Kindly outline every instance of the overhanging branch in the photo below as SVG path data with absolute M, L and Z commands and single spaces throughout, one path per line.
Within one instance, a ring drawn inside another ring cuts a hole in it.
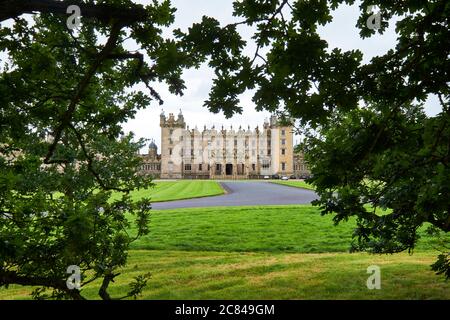
M 4 21 L 11 18 L 16 18 L 23 14 L 33 14 L 38 12 L 43 13 L 49 13 L 67 15 L 67 8 L 71 5 L 78 5 L 81 10 L 82 18 L 94 18 L 103 23 L 111 23 L 111 21 L 119 21 L 126 26 L 138 22 L 143 22 L 148 20 L 148 14 L 144 7 L 141 5 L 136 4 L 127 8 L 123 6 L 116 6 L 109 4 L 86 4 L 79 0 L 62 1 L 50 0 L 0 0 L 0 22 Z
M 43 277 L 35 276 L 31 276 L 21 275 L 13 271 L 0 271 L 0 285 L 15 284 L 27 286 L 39 286 L 48 287 L 60 290 L 67 294 L 75 300 L 85 300 L 78 290 L 71 290 L 67 288 L 66 281 L 60 279 Z
M 44 160 L 45 165 L 46 164 L 50 163 L 52 157 L 61 138 L 63 130 L 69 126 L 73 115 L 79 102 L 82 97 L 82 95 L 88 86 L 91 79 L 95 74 L 102 63 L 116 46 L 123 24 L 115 23 L 112 27 L 110 35 L 107 42 L 100 53 L 97 56 L 94 62 L 89 68 L 79 84 L 74 96 L 73 97 L 67 110 L 63 115 L 60 124 L 56 129 L 53 135 L 54 140 L 50 146 L 47 154 Z

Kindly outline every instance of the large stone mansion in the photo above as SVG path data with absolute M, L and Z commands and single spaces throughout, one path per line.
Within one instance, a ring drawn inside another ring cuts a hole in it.
M 158 154 L 156 145 L 153 140 L 149 146 L 148 154 L 142 155 L 144 161 L 140 173 L 163 179 L 240 179 L 261 178 L 265 176 L 290 176 L 294 175 L 298 177 L 309 175 L 309 171 L 302 154 L 294 154 L 293 137 L 293 126 L 281 124 L 274 115 L 263 124 L 262 128 L 257 127 L 252 131 L 250 127 L 234 129 L 214 128 L 207 129 L 206 125 L 201 132 L 196 127 L 190 130 L 183 117 L 181 110 L 177 118 L 171 113 L 167 116 L 162 112 L 160 116 L 161 138 L 161 154 Z

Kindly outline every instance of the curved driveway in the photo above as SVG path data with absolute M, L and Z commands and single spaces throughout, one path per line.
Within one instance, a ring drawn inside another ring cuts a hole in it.
M 233 206 L 260 205 L 276 205 L 299 204 L 307 204 L 318 198 L 314 191 L 271 183 L 264 181 L 259 182 L 249 181 L 228 181 L 226 182 L 220 182 L 222 186 L 228 193 L 224 195 L 175 201 L 155 203 L 152 204 L 153 209 L 157 210 L 164 209 L 189 208 L 200 207 Z

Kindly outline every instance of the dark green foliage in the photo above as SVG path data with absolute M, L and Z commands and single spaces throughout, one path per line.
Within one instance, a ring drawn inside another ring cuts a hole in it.
M 253 100 L 259 110 L 268 110 L 298 121 L 307 137 L 303 146 L 315 176 L 309 181 L 315 186 L 320 198 L 315 204 L 321 206 L 323 214 L 334 213 L 336 224 L 356 215 L 358 226 L 355 232 L 354 249 L 390 253 L 414 249 L 418 238 L 417 229 L 427 221 L 445 233 L 450 230 L 450 108 L 449 104 L 450 2 L 445 0 L 425 1 L 360 1 L 360 18 L 356 23 L 362 38 L 385 32 L 391 18 L 396 18 L 397 42 L 395 48 L 364 63 L 362 52 L 358 50 L 348 51 L 329 47 L 317 32 L 317 27 L 331 22 L 331 11 L 343 4 L 355 4 L 353 0 L 277 0 L 244 0 L 234 2 L 235 16 L 242 17 L 242 21 L 222 28 L 217 34 L 237 25 L 256 26 L 254 37 L 257 47 L 254 57 L 227 57 L 232 61 L 220 67 L 206 106 L 213 112 L 223 110 L 228 116 L 240 111 L 236 97 L 247 89 L 255 89 Z M 367 9 L 373 5 L 378 6 L 383 22 L 378 30 L 370 30 L 365 24 L 371 13 Z M 423 104 L 432 93 L 439 100 L 442 112 L 434 116 L 425 116 Z M 211 22 L 205 18 L 202 24 L 179 37 L 187 41 L 203 30 L 210 30 Z M 448 276 L 448 253 L 440 257 L 435 269 Z M 206 46 L 207 52 L 213 65 L 217 55 L 216 51 Z M 380 209 L 390 209 L 389 214 L 379 214 Z M 203 48 L 210 40 L 195 44 Z
M 438 274 L 443 274 L 448 280 L 450 277 L 450 261 L 449 254 L 440 254 L 437 261 L 432 265 L 432 269 Z
M 137 188 L 148 187 L 148 183 L 135 174 L 139 161 L 135 155 L 143 141 L 134 143 L 131 136 L 121 137 L 121 124 L 153 100 L 162 103 L 162 99 L 152 87 L 153 82 L 165 82 L 172 93 L 181 94 L 184 86 L 181 76 L 183 69 L 207 61 L 216 75 L 206 106 L 213 112 L 223 111 L 227 117 L 241 111 L 238 96 L 250 88 L 256 90 L 253 99 L 258 110 L 275 111 L 311 128 L 304 146 L 314 175 L 312 181 L 320 197 L 321 212 L 335 214 L 335 223 L 357 216 L 355 249 L 377 252 L 396 252 L 414 248 L 418 238 L 417 229 L 427 221 L 445 233 L 450 229 L 450 171 L 449 166 L 450 140 L 449 73 L 450 33 L 449 28 L 450 4 L 447 0 L 424 1 L 361 1 L 358 25 L 362 37 L 385 32 L 390 17 L 401 16 L 396 27 L 398 37 L 396 48 L 364 64 L 360 50 L 345 52 L 328 46 L 317 32 L 317 26 L 330 22 L 330 11 L 343 3 L 354 4 L 353 0 L 243 0 L 234 2 L 235 16 L 243 18 L 241 22 L 223 26 L 214 18 L 205 17 L 186 32 L 175 30 L 175 40 L 163 38 L 161 28 L 172 24 L 174 10 L 168 1 L 154 1 L 145 7 L 128 0 L 90 1 L 52 1 L 53 6 L 42 7 L 39 0 L 1 0 L 0 22 L 11 18 L 11 25 L 0 28 L 0 52 L 7 53 L 10 59 L 1 62 L 0 85 L 0 285 L 21 284 L 53 289 L 49 296 L 41 288 L 34 292 L 34 298 L 83 298 L 79 291 L 66 288 L 67 267 L 74 264 L 82 267 L 83 285 L 96 278 L 104 279 L 98 293 L 104 299 L 110 299 L 107 288 L 117 275 L 116 270 L 126 263 L 128 245 L 135 239 L 127 234 L 126 211 L 135 214 L 139 236 L 148 233 L 149 201 L 132 202 L 126 193 Z M 256 53 L 249 58 L 242 54 L 245 43 L 236 30 L 241 24 L 255 27 Z M 77 34 L 67 29 L 65 8 L 74 3 L 80 5 L 83 13 L 82 27 Z M 368 5 L 378 5 L 384 21 L 378 31 L 365 27 Z M 432 118 L 424 114 L 422 104 L 429 94 L 435 94 L 440 100 L 442 112 Z M 433 268 L 438 272 L 449 276 L 448 254 L 442 254 Z M 129 296 L 135 297 L 146 283 L 141 276 L 131 286 Z M 137 43 L 138 51 L 128 52 L 122 42 L 128 37 Z M 110 199 L 111 190 L 126 192 L 120 200 Z M 136 92 L 134 85 L 144 83 L 149 91 Z M 33 12 L 33 23 L 23 17 L 24 12 Z M 391 209 L 379 215 L 378 208 Z M 366 204 L 370 204 L 375 211 L 368 211 Z
M 168 1 L 155 1 L 146 7 L 126 1 L 74 1 L 82 7 L 83 16 L 81 28 L 76 32 L 66 27 L 65 4 L 57 1 L 47 9 L 40 7 L 40 1 L 18 1 L 6 8 L 2 2 L 1 21 L 14 18 L 0 28 L 0 50 L 9 60 L 1 61 L 0 86 L 0 286 L 15 284 L 38 286 L 33 294 L 33 298 L 64 298 L 83 299 L 82 292 L 68 289 L 66 269 L 73 264 L 81 268 L 81 287 L 95 279 L 103 279 L 98 293 L 102 299 L 110 299 L 107 288 L 117 275 L 117 270 L 126 264 L 129 244 L 149 232 L 149 215 L 151 207 L 149 200 L 132 201 L 128 194 L 131 190 L 150 187 L 151 183 L 136 174 L 141 161 L 136 155 L 145 141 L 133 142 L 133 135 L 123 136 L 121 125 L 152 101 L 162 102 L 158 94 L 151 86 L 153 81 L 166 82 L 173 93 L 181 94 L 184 85 L 180 75 L 188 60 L 175 41 L 161 37 L 162 27 L 172 24 L 174 10 Z M 136 297 L 145 285 L 148 274 L 136 278 L 127 297 Z M 123 42 L 128 36 L 140 46 L 137 52 L 127 52 Z M 135 215 L 136 235 L 128 235 L 130 224 L 125 217 L 126 213 Z M 28 18 L 22 15 L 27 5 L 31 5 L 36 13 Z M 138 83 L 145 83 L 149 91 L 139 93 L 133 86 Z M 111 198 L 112 191 L 121 191 L 124 196 Z

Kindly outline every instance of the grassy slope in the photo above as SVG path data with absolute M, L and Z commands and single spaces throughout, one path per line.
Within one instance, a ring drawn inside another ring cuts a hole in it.
M 157 181 L 155 187 L 149 189 L 133 191 L 131 194 L 132 198 L 137 200 L 144 197 L 150 197 L 153 202 L 160 202 L 194 198 L 219 195 L 224 194 L 224 191 L 218 182 L 214 181 L 196 180 L 180 180 L 178 181 Z M 119 193 L 112 196 L 115 197 L 119 197 Z
M 151 231 L 149 235 L 140 239 L 133 245 L 134 249 L 179 250 L 202 251 L 251 251 L 312 253 L 329 252 L 345 252 L 349 249 L 352 233 L 355 226 L 354 220 L 334 226 L 331 215 L 321 216 L 318 208 L 308 205 L 293 205 L 289 206 L 234 207 L 222 208 L 201 208 L 153 211 L 151 219 Z M 423 238 L 419 241 L 418 250 L 425 250 L 435 248 L 435 240 L 427 236 L 422 232 Z
M 269 182 L 273 183 L 280 184 L 289 186 L 294 187 L 312 190 L 315 190 L 313 186 L 301 180 L 289 180 L 285 181 L 281 180 L 273 180 Z
M 128 265 L 110 288 L 112 296 L 119 296 L 128 291 L 128 283 L 137 275 L 150 271 L 152 276 L 141 298 L 148 299 L 450 299 L 450 284 L 439 277 L 435 276 L 428 266 L 435 260 L 435 254 L 423 252 L 412 255 L 404 254 L 376 256 L 361 253 L 355 254 L 341 253 L 309 254 L 239 253 L 168 251 L 156 251 L 139 250 L 131 252 Z M 368 276 L 367 267 L 371 265 L 378 265 L 381 269 L 381 290 L 367 290 L 366 283 Z M 0 299 L 28 299 L 30 289 L 12 285 L 8 291 L 0 290 Z M 88 297 L 98 299 L 96 292 L 100 286 L 96 283 L 83 291 Z
M 142 297 L 146 299 L 450 299 L 450 282 L 444 282 L 442 276 L 435 276 L 429 266 L 435 261 L 437 253 L 433 249 L 434 241 L 425 236 L 419 243 L 418 250 L 411 256 L 405 253 L 393 255 L 370 255 L 362 253 L 355 254 L 343 253 L 348 250 L 354 223 L 350 221 L 334 228 L 330 216 L 322 217 L 314 206 L 290 206 L 213 208 L 154 211 L 151 220 L 151 234 L 139 240 L 133 247 L 128 264 L 109 291 L 114 296 L 123 295 L 128 289 L 127 285 L 135 275 L 151 272 L 152 276 Z M 367 268 L 371 265 L 381 266 L 382 290 L 368 290 L 366 286 Z M 11 286 L 9 290 L 0 289 L 0 299 L 29 299 L 30 287 Z M 88 297 L 96 298 L 97 283 L 84 289 Z

